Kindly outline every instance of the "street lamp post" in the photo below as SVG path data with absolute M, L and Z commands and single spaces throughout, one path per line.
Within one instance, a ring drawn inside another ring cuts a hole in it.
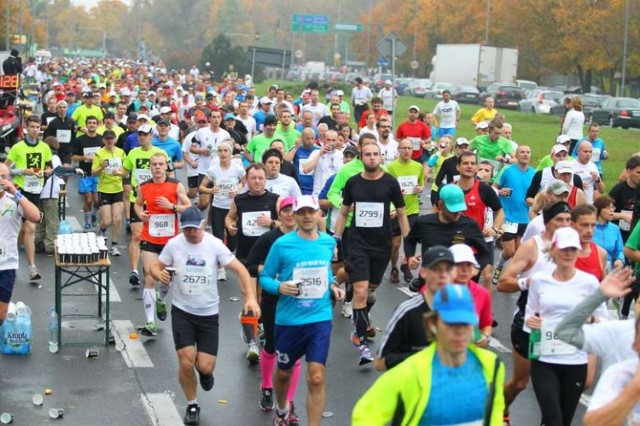
M 628 28 L 629 16 L 630 0 L 625 0 L 625 20 L 624 29 L 623 52 L 622 72 L 621 81 L 621 91 L 620 95 L 624 96 L 626 80 L 626 71 L 628 36 Z
M 489 40 L 489 34 L 490 20 L 491 4 L 491 0 L 487 0 L 486 20 L 485 31 L 485 35 L 484 44 L 488 46 Z

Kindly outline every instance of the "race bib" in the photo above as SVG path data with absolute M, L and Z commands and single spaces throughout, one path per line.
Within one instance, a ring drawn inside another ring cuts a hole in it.
M 87 147 L 83 148 L 83 155 L 86 156 L 95 156 L 95 155 L 100 148 L 101 147 Z
M 59 143 L 69 143 L 71 139 L 71 130 L 57 130 L 56 133 L 56 139 L 57 139 Z
M 415 151 L 421 150 L 422 146 L 421 143 L 421 139 L 416 137 L 408 137 L 412 144 L 412 150 Z
M 211 288 L 212 283 L 213 269 L 210 267 L 204 266 L 186 265 L 179 277 L 179 284 L 182 293 L 186 295 L 199 295 L 203 294 Z
M 34 194 L 40 194 L 42 190 L 43 184 L 43 179 L 34 175 L 29 176 L 24 176 L 24 191 Z
M 631 225 L 630 223 L 626 221 L 621 219 L 620 221 L 619 219 L 619 228 L 624 231 L 631 231 Z M 622 210 L 621 213 L 626 214 L 631 214 L 634 212 L 627 210 Z
M 328 287 L 328 273 L 326 267 L 313 267 L 311 268 L 294 268 L 293 273 L 293 280 L 299 282 L 300 293 L 298 298 L 303 299 L 321 299 L 325 294 Z
M 504 233 L 515 234 L 517 233 L 518 229 L 518 224 L 516 223 L 511 222 L 507 221 L 504 221 L 503 224 L 502 229 Z
M 366 203 L 368 202 L 357 202 L 355 211 L 356 217 L 356 226 L 358 227 L 367 228 L 382 227 L 383 225 L 384 204 L 380 202 Z
M 304 165 L 310 160 L 307 158 L 305 159 L 299 159 L 299 169 L 298 171 L 300 176 L 313 176 L 314 172 L 313 168 L 309 173 L 304 173 L 303 170 Z
M 150 169 L 136 169 L 135 171 L 135 175 L 138 186 L 139 185 L 147 181 L 152 179 L 152 173 Z
M 115 158 L 109 158 L 107 159 L 108 163 L 108 165 L 106 169 L 105 168 L 105 173 L 109 174 L 113 174 L 114 171 L 119 169 L 122 167 L 122 163 L 121 158 L 117 157 Z
M 155 214 L 150 216 L 149 223 L 149 234 L 153 237 L 171 237 L 175 235 L 175 214 Z
M 221 190 L 216 195 L 216 197 L 220 197 L 229 198 L 229 192 L 237 189 L 238 181 L 231 179 L 223 179 L 216 182 L 216 186 Z
M 268 227 L 258 225 L 258 218 L 263 215 L 271 216 L 269 211 L 259 211 L 257 212 L 248 212 L 242 213 L 242 224 L 243 234 L 246 236 L 256 237 L 268 232 L 270 228 Z
M 592 153 L 591 159 L 590 161 L 594 163 L 597 163 L 599 160 L 600 162 L 601 153 L 601 149 L 599 148 L 593 148 Z
M 575 347 L 564 342 L 557 337 L 555 330 L 559 322 L 559 321 L 542 320 L 541 337 L 541 355 L 567 355 L 574 354 L 577 350 Z
M 414 193 L 414 189 L 417 185 L 418 181 L 416 176 L 401 176 L 397 178 L 400 185 L 401 189 L 403 195 L 409 195 Z

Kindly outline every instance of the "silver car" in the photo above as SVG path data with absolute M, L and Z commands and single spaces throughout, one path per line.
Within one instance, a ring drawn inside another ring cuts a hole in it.
M 538 89 L 527 91 L 526 98 L 519 102 L 519 110 L 525 112 L 531 112 L 535 114 L 550 114 L 551 108 L 562 103 L 565 96 L 563 92 L 550 90 Z

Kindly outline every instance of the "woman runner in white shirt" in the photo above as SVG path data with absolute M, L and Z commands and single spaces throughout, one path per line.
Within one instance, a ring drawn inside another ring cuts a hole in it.
M 525 316 L 528 329 L 541 329 L 540 352 L 539 359 L 531 361 L 531 380 L 542 415 L 542 423 L 548 426 L 570 426 L 581 394 L 584 389 L 587 373 L 588 353 L 565 343 L 557 338 L 555 328 L 565 315 L 584 299 L 599 288 L 598 280 L 592 275 L 576 269 L 575 264 L 581 246 L 579 234 L 573 228 L 565 227 L 555 231 L 549 251 L 549 256 L 556 266 L 552 273 L 544 272 L 536 273 L 530 278 L 529 293 Z M 594 313 L 596 317 L 607 318 L 607 311 L 602 303 Z M 593 322 L 595 318 L 591 316 L 588 321 Z

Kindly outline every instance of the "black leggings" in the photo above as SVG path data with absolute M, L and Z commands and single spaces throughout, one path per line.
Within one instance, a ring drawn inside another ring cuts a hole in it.
M 628 317 L 629 315 L 631 304 L 638 299 L 640 291 L 640 284 L 637 280 L 630 286 L 631 292 L 624 297 L 622 306 L 620 312 L 622 316 Z
M 223 209 L 212 206 L 211 205 L 209 215 L 210 213 L 210 222 L 212 229 L 212 234 L 224 242 L 225 232 L 225 218 L 229 210 L 227 209 Z M 236 237 L 232 236 L 227 233 L 227 241 L 226 245 L 231 251 L 235 251 L 236 241 Z
M 570 426 L 582 393 L 585 383 L 587 372 L 587 364 L 573 365 L 554 364 L 537 361 L 531 361 L 531 379 L 533 387 L 542 415 L 542 423 L 546 426 Z
M 269 355 L 275 353 L 274 342 L 274 329 L 276 309 L 278 301 L 278 296 L 267 293 L 263 290 L 261 301 L 261 322 L 263 326 L 265 341 L 263 348 Z

